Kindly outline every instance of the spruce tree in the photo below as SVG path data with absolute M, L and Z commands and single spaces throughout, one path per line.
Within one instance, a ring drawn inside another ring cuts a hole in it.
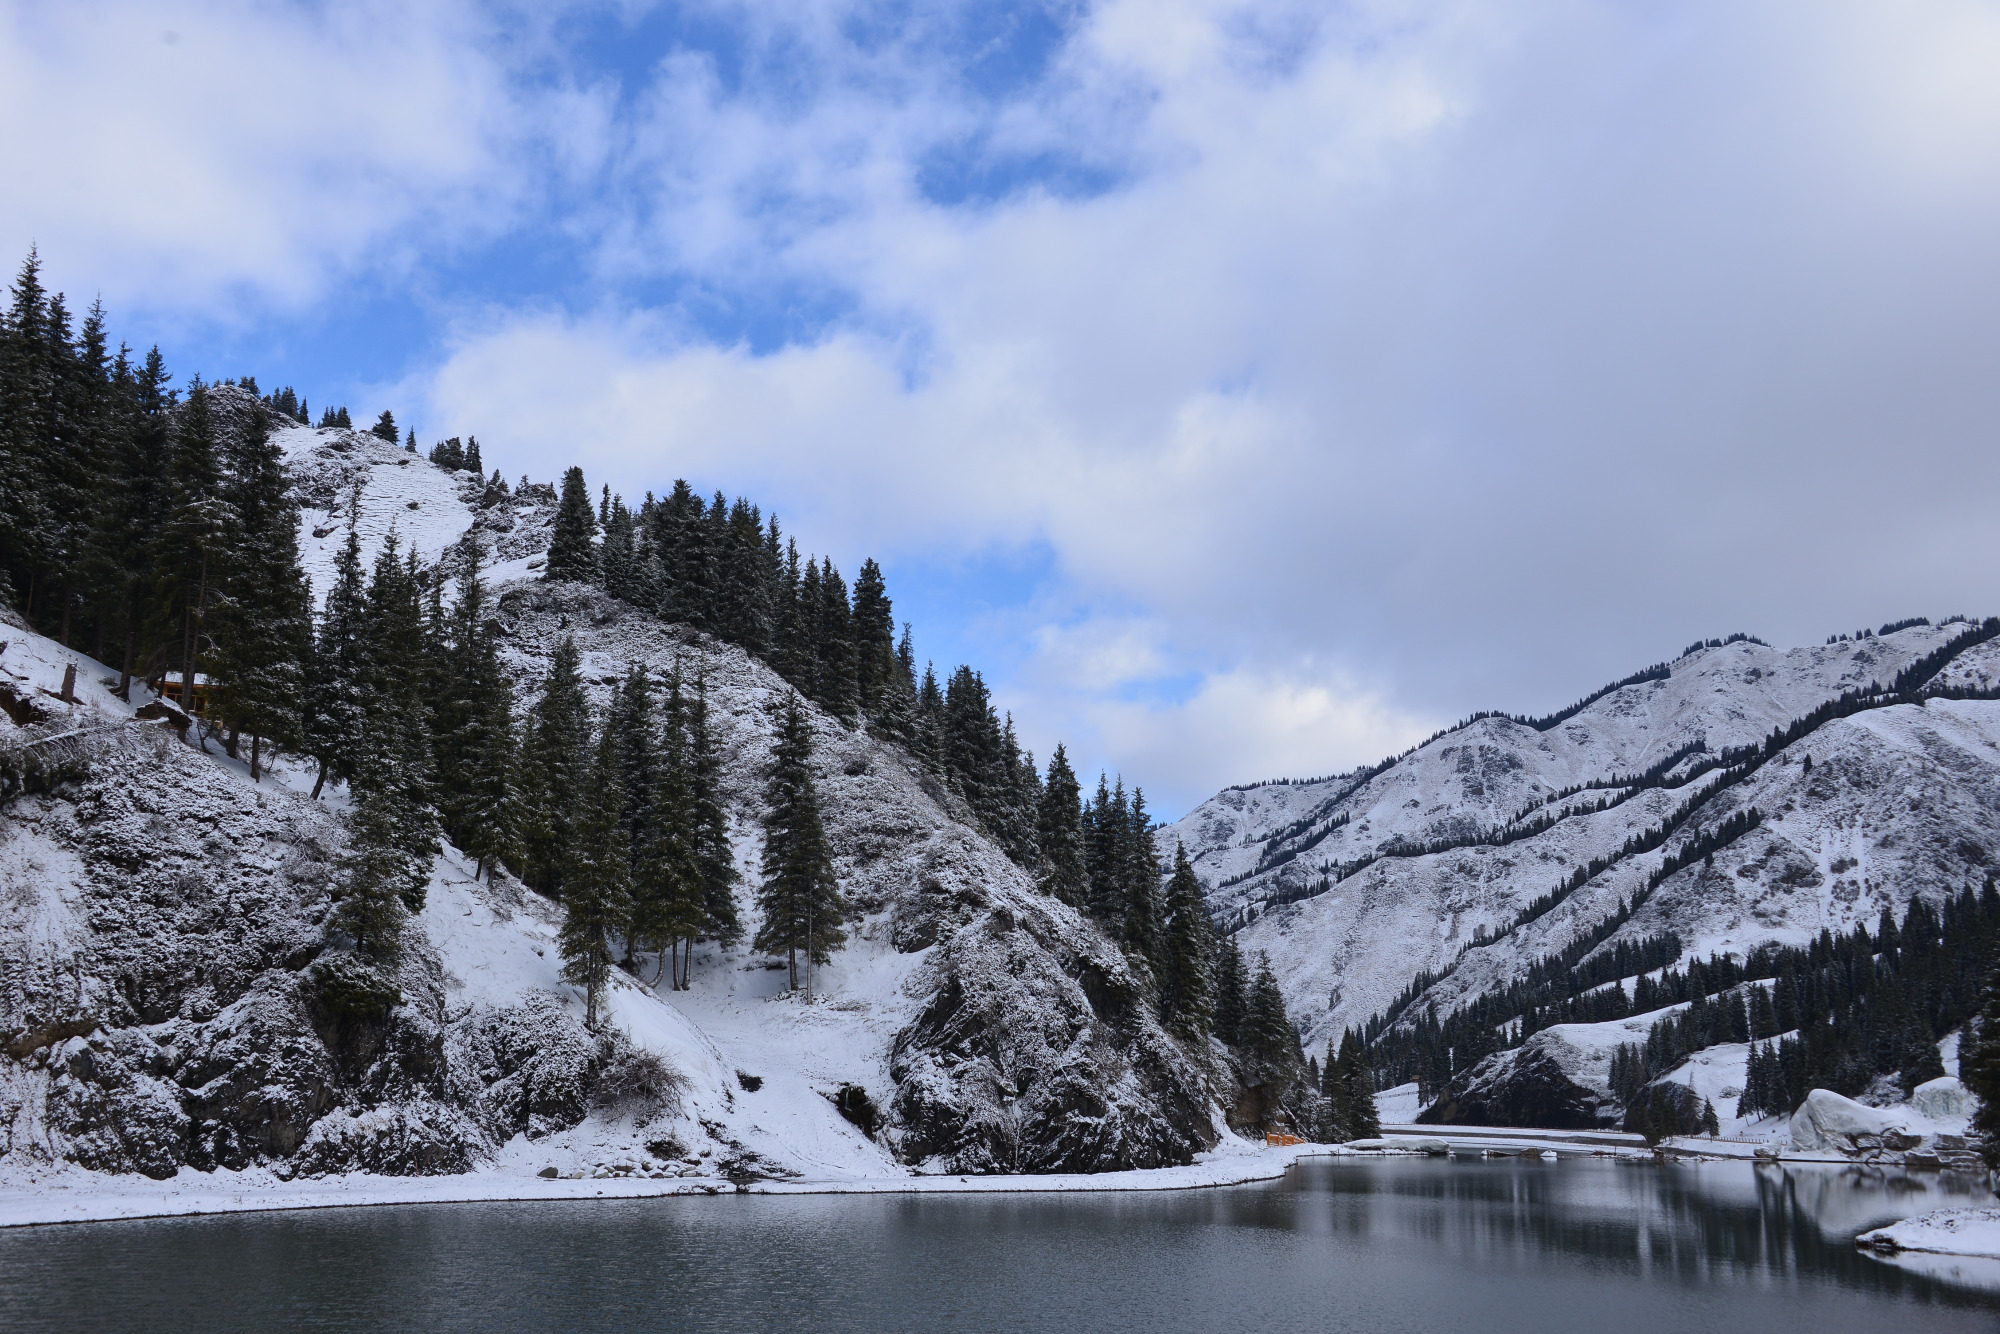
M 612 961 L 610 938 L 629 919 L 630 851 L 620 820 L 625 806 L 617 730 L 612 717 L 606 716 L 589 773 L 589 798 L 581 803 L 562 874 L 562 900 L 566 915 L 558 939 L 565 980 L 584 989 L 587 1027 L 596 1029 L 600 1002 Z
M 791 989 L 799 989 L 799 954 L 804 953 L 808 967 L 830 960 L 831 951 L 844 944 L 847 906 L 835 878 L 811 768 L 810 727 L 795 694 L 787 699 L 774 744 L 772 769 L 766 785 L 765 843 L 758 900 L 764 918 L 752 947 L 767 954 L 786 955 Z
M 1346 1139 L 1377 1138 L 1381 1133 L 1381 1125 L 1374 1098 L 1375 1084 L 1365 1045 L 1358 1031 L 1348 1030 L 1342 1037 L 1337 1073 L 1346 1110 Z
M 400 957 L 401 935 L 410 900 L 419 894 L 428 877 L 428 864 L 417 861 L 403 845 L 399 825 L 402 818 L 393 793 L 382 789 L 362 789 L 349 815 L 350 843 L 343 860 L 343 881 L 332 919 L 335 932 L 348 940 L 358 954 L 391 965 Z
M 552 657 L 540 697 L 530 712 L 522 747 L 520 833 L 523 880 L 543 894 L 560 899 L 577 810 L 585 795 L 590 741 L 588 707 L 579 673 L 580 657 L 572 637 L 565 634 Z
M 742 930 L 734 893 L 740 875 L 736 869 L 722 784 L 720 747 L 710 727 L 705 675 L 697 673 L 693 695 L 686 708 L 686 765 L 693 816 L 694 855 L 702 877 L 702 935 L 726 947 L 739 941 Z
M 166 648 L 167 660 L 186 686 L 201 668 L 209 614 L 227 554 L 228 512 L 221 496 L 221 472 L 207 388 L 197 377 L 173 427 L 166 514 L 154 542 L 152 563 L 155 571 L 154 638 Z M 191 692 L 182 691 L 181 703 L 188 708 Z
M 434 807 L 432 741 L 430 734 L 430 691 L 433 677 L 432 646 L 424 611 L 424 576 L 412 552 L 406 560 L 400 557 L 397 534 L 392 528 L 375 563 L 367 593 L 363 688 L 362 692 L 364 743 L 351 787 L 371 792 L 387 804 L 399 848 L 427 868 L 438 850 L 439 829 Z M 423 883 L 412 884 L 404 901 L 411 912 L 422 911 Z
M 1965 1044 L 1960 1061 L 1960 1079 L 1978 1103 L 1970 1124 L 1989 1166 L 2000 1171 L 2000 967 L 1995 967 L 1988 975 L 1984 984 L 1979 1015 L 1960 1040 Z
M 1084 838 L 1079 785 L 1062 744 L 1058 743 L 1050 760 L 1043 788 L 1037 822 L 1039 848 L 1045 869 L 1042 880 L 1044 890 L 1074 907 L 1086 908 L 1089 900 L 1089 882 L 1084 860 Z
M 1123 937 L 1128 952 L 1148 965 L 1157 976 L 1162 967 L 1163 941 L 1159 867 L 1142 791 L 1135 788 L 1129 814 L 1130 829 L 1123 842 Z
M 1161 1009 L 1168 1026 L 1185 1038 L 1196 1040 L 1206 1036 L 1212 1024 L 1215 1000 L 1210 968 L 1212 954 L 1211 931 L 1201 886 L 1182 846 L 1177 841 L 1174 871 L 1167 888 L 1167 920 L 1162 951 Z
M 1303 1062 L 1296 1034 L 1291 1026 L 1280 989 L 1267 957 L 1260 956 L 1259 968 L 1251 986 L 1243 1022 L 1243 1039 L 1241 1044 L 1253 1074 L 1267 1089 L 1266 1106 L 1274 1109 L 1281 1105 Z
M 872 716 L 880 712 L 889 693 L 897 667 L 893 611 L 880 567 L 871 557 L 863 562 L 854 586 L 852 624 L 855 653 L 855 675 L 858 698 L 862 710 Z
M 435 768 L 440 819 L 453 843 L 475 859 L 476 876 L 516 854 L 517 803 L 511 692 L 500 664 L 487 591 L 480 573 L 480 552 L 475 535 L 468 533 L 451 553 L 458 593 L 441 635 L 439 674 L 433 706 Z
M 376 437 L 392 445 L 400 443 L 401 437 L 392 412 L 385 409 L 371 431 Z M 412 431 L 410 443 L 413 452 L 414 446 L 414 435 Z
M 227 727 L 252 735 L 251 770 L 253 781 L 259 779 L 264 738 L 289 747 L 301 744 L 307 668 L 312 650 L 310 592 L 297 555 L 297 508 L 289 496 L 281 453 L 271 441 L 268 412 L 260 405 L 232 453 L 231 480 L 225 492 L 232 528 L 224 583 L 227 595 L 219 619 L 216 708 Z
M 637 783 L 645 783 L 643 815 L 634 820 L 632 909 L 628 935 L 660 953 L 660 965 L 652 985 L 666 979 L 674 990 L 688 988 L 692 943 L 706 933 L 705 884 L 697 846 L 696 811 L 686 732 L 687 709 L 678 662 L 668 679 L 663 722 L 655 735 L 648 723 L 650 687 L 634 688 L 646 679 L 641 667 L 628 678 L 622 703 L 621 728 L 647 728 L 654 751 L 640 763 L 634 738 L 626 735 L 628 800 Z
M 1248 1004 L 1248 982 L 1240 948 L 1234 936 L 1221 936 L 1216 947 L 1214 1031 L 1218 1038 L 1231 1047 L 1240 1046 L 1244 1040 L 1244 1027 Z
M 597 582 L 599 577 L 598 551 L 593 541 L 597 528 L 583 472 L 580 467 L 571 467 L 564 474 L 559 505 L 543 576 L 547 581 Z

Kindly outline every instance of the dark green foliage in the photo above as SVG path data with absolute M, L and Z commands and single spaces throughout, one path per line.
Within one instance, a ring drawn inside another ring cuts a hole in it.
M 811 770 L 811 730 L 796 696 L 787 698 L 774 745 L 772 769 L 766 785 L 765 842 L 761 869 L 765 880 L 757 892 L 764 919 L 752 945 L 759 951 L 787 956 L 791 989 L 799 987 L 799 957 L 803 952 L 809 965 L 828 962 L 832 951 L 846 942 L 842 927 L 848 908 L 836 882 L 822 823 L 815 781 Z
M 405 817 L 393 791 L 373 787 L 360 790 L 350 817 L 350 844 L 344 859 L 340 894 L 330 923 L 332 934 L 346 941 L 359 955 L 391 965 L 400 957 L 402 930 L 412 898 L 419 900 L 428 877 L 428 859 L 418 860 L 405 845 L 403 825 Z
M 1971 1127 L 1989 1166 L 2000 1170 L 2000 966 L 1995 966 L 1985 977 L 1979 1014 L 1963 1038 L 1960 1062 L 1960 1080 L 1977 1101 Z
M 270 441 L 269 417 L 261 406 L 233 450 L 223 496 L 230 522 L 216 635 L 219 647 L 214 667 L 217 713 L 230 731 L 251 734 L 252 780 L 259 776 L 263 739 L 294 747 L 302 742 L 307 671 L 313 645 L 309 588 L 297 557 L 297 508 L 288 497 L 281 453 Z
M 599 554 L 593 540 L 597 529 L 581 467 L 571 467 L 564 474 L 559 505 L 543 576 L 548 581 L 595 582 L 600 574 Z
M 401 437 L 392 412 L 385 409 L 371 429 L 372 434 L 392 445 L 400 443 Z M 414 448 L 414 435 L 410 443 Z
M 308 752 L 318 763 L 320 771 L 312 794 L 317 798 L 328 776 L 351 785 L 361 766 L 368 678 L 368 607 L 358 540 L 351 514 L 346 540 L 336 561 L 333 583 L 327 592 L 310 670 L 312 683 L 304 725 Z
M 528 885 L 551 897 L 560 897 L 576 813 L 584 798 L 589 759 L 589 712 L 579 673 L 580 657 L 572 637 L 565 635 L 553 655 L 540 697 L 530 712 L 521 751 L 520 808 L 521 877 Z
M 1258 970 L 1250 987 L 1237 1046 L 1248 1083 L 1266 1089 L 1267 1106 L 1281 1105 L 1305 1063 L 1296 1033 L 1289 1020 L 1280 989 L 1267 957 L 1260 957 Z
M 1045 891 L 1075 907 L 1086 908 L 1089 902 L 1089 880 L 1085 860 L 1083 818 L 1078 781 L 1068 761 L 1064 747 L 1059 742 L 1050 760 L 1046 780 L 1043 784 L 1037 823 L 1039 850 L 1044 871 L 1042 885 Z
M 578 804 L 572 836 L 565 850 L 561 898 L 566 914 L 557 942 L 563 961 L 562 978 L 584 989 L 587 1027 L 596 1028 L 600 1002 L 612 962 L 610 939 L 630 918 L 631 852 L 622 823 L 625 806 L 619 738 L 614 719 L 608 716 L 600 732 L 589 774 L 588 799 Z
M 502 670 L 485 586 L 480 577 L 478 543 L 468 535 L 452 553 L 459 593 L 438 638 L 436 683 L 433 688 L 432 724 L 437 800 L 442 827 L 453 843 L 476 860 L 476 874 L 505 861 L 518 860 L 518 795 L 511 691 Z
M 438 850 L 438 825 L 435 811 L 429 713 L 432 679 L 432 641 L 426 621 L 424 575 L 413 554 L 403 559 L 393 530 L 377 558 L 367 591 L 362 712 L 364 744 L 350 785 L 357 794 L 369 793 L 393 825 L 397 846 L 427 867 Z M 407 907 L 414 913 L 422 908 L 424 883 L 416 882 L 406 890 Z
M 1220 936 L 1217 941 L 1213 971 L 1215 1000 L 1213 1030 L 1216 1037 L 1227 1045 L 1234 1047 L 1242 1043 L 1248 1004 L 1248 979 L 1240 949 L 1233 936 Z
M 663 717 L 656 720 L 653 685 L 644 668 L 635 666 L 624 682 L 616 705 L 624 758 L 627 824 L 633 861 L 631 914 L 627 929 L 628 946 L 659 951 L 661 965 L 653 981 L 666 980 L 676 989 L 685 989 L 690 981 L 686 956 L 676 968 L 677 951 L 706 934 L 705 883 L 698 847 L 696 805 L 686 729 L 688 711 L 678 665 L 668 681 Z
M 1201 885 L 1181 845 L 1177 842 L 1174 869 L 1166 890 L 1167 915 L 1160 953 L 1160 1010 L 1163 1021 L 1173 1030 L 1191 1041 L 1205 1037 L 1213 1023 L 1215 1003 L 1211 964 L 1213 954 L 1212 929 L 1208 919 Z
M 735 900 L 735 887 L 740 877 L 736 868 L 721 784 L 721 753 L 710 726 L 705 677 L 697 676 L 693 696 L 686 709 L 685 755 L 693 817 L 693 847 L 702 882 L 702 934 L 724 946 L 736 944 L 742 931 Z

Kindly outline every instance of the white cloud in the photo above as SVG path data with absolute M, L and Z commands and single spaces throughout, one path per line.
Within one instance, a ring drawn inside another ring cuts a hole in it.
M 294 308 L 328 297 L 333 279 L 408 264 L 501 223 L 525 174 L 519 159 L 523 108 L 482 45 L 486 35 L 475 16 L 452 5 L 344 4 L 306 8 L 190 0 L 169 4 L 80 0 L 59 5 L 10 4 L 0 16 L 0 173 L 9 183 L 0 246 L 17 255 L 37 240 L 58 274 L 75 274 L 127 305 L 193 305 L 228 323 L 231 299 Z

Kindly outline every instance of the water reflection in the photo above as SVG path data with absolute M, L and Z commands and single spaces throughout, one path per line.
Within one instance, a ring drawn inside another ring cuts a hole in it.
M 1991 1199 L 1973 1183 L 1934 1176 L 1898 1182 L 1839 1171 L 1757 1169 L 1741 1166 L 1464 1160 L 1309 1160 L 1282 1182 L 1224 1190 L 1118 1195 L 756 1197 L 342 1210 L 32 1229 L 0 1233 L 0 1330 L 304 1330 L 804 1330 L 1375 1331 L 1480 1330 L 1481 1334 L 1749 1329 L 1768 1334 L 1881 1330 L 1916 1313 L 1924 1330 L 1992 1329 L 2000 1297 L 1968 1286 L 1964 1272 L 1889 1266 L 1854 1251 L 1854 1233 L 1912 1212 Z

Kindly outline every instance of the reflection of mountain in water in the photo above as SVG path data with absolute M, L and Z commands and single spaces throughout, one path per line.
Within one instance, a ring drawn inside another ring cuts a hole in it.
M 1833 1280 L 1899 1295 L 1939 1295 L 1938 1276 L 1883 1265 L 1852 1244 L 1858 1233 L 1919 1213 L 1988 1203 L 1994 1198 L 1984 1187 L 1957 1175 L 1880 1175 L 1849 1169 L 1758 1168 L 1732 1163 L 1668 1165 L 1508 1160 L 1489 1163 L 1307 1162 L 1295 1171 L 1303 1212 L 1296 1225 L 1391 1249 L 1440 1249 L 1449 1259 L 1481 1267 L 1546 1268 L 1559 1255 L 1587 1258 L 1611 1272 L 1653 1281 Z

